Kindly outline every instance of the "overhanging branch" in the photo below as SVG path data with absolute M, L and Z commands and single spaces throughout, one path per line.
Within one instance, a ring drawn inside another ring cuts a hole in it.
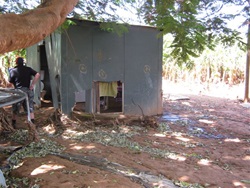
M 28 47 L 35 44 L 43 39 L 51 33 L 55 31 L 64 21 L 66 17 L 73 9 L 79 0 L 45 0 L 40 6 L 33 10 L 28 11 L 22 14 L 16 15 L 18 14 L 4 14 L 0 15 L 0 54 L 11 51 Z

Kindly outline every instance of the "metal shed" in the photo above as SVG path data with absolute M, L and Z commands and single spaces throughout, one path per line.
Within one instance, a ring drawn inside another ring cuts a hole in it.
M 63 113 L 70 114 L 74 105 L 77 103 L 83 104 L 82 107 L 85 112 L 94 113 L 119 112 L 124 114 L 133 115 L 142 115 L 142 110 L 144 115 L 156 115 L 162 113 L 162 54 L 163 38 L 158 36 L 160 32 L 155 28 L 143 26 L 128 26 L 128 32 L 120 36 L 114 33 L 101 30 L 98 22 L 74 20 L 76 24 L 69 27 L 66 32 L 55 32 L 48 37 L 42 42 L 27 49 L 27 59 L 28 65 L 41 72 L 41 82 L 35 90 L 35 101 L 38 105 L 42 104 L 40 100 L 42 87 L 46 91 L 45 98 L 53 101 L 53 106 L 61 109 Z

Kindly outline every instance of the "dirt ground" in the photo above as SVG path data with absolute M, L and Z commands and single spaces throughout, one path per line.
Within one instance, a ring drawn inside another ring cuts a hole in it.
M 25 116 L 21 116 L 18 123 L 19 129 L 14 136 L 1 135 L 0 147 L 15 146 L 25 146 L 15 152 L 3 153 L 0 156 L 2 163 L 2 167 L 8 163 L 12 163 L 10 172 L 5 174 L 7 181 L 8 187 L 75 188 L 105 188 L 174 187 L 190 187 L 229 188 L 234 187 L 245 188 L 250 187 L 250 109 L 248 105 L 243 105 L 240 100 L 244 91 L 241 86 L 232 88 L 228 86 L 214 86 L 210 88 L 200 85 L 196 85 L 191 88 L 188 84 L 181 85 L 163 82 L 163 116 L 149 117 L 146 122 L 133 117 L 124 117 L 118 114 L 92 117 L 77 111 L 73 114 L 72 119 L 62 116 L 57 119 L 53 116 L 53 109 L 49 107 L 44 107 L 36 110 L 36 123 L 40 138 L 40 145 L 28 145 L 22 131 L 26 129 Z M 17 135 L 22 135 L 18 142 Z M 15 165 L 12 161 L 17 161 Z

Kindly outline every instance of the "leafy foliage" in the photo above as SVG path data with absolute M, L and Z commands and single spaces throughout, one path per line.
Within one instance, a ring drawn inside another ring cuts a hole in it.
M 232 4 L 244 7 L 246 1 L 226 1 L 220 0 L 212 1 L 201 0 L 203 1 L 193 0 L 180 0 L 176 1 L 154 0 L 147 0 L 140 11 L 142 15 L 148 24 L 155 26 L 162 30 L 163 34 L 172 34 L 174 38 L 171 45 L 167 46 L 173 50 L 169 54 L 175 59 L 179 65 L 186 64 L 190 69 L 192 66 L 192 57 L 198 57 L 206 48 L 213 49 L 216 44 L 220 41 L 226 45 L 230 45 L 231 46 L 237 43 L 243 48 L 245 44 L 242 40 L 239 32 L 238 32 L 227 27 L 227 21 L 231 20 L 245 12 L 244 10 L 234 15 L 226 13 L 223 13 L 223 8 Z
M 77 24 L 73 21 L 69 19 L 67 19 L 57 30 L 57 32 L 61 33 L 66 30 L 72 25 L 76 25 Z
M 206 48 L 200 56 L 195 58 L 191 58 L 190 64 L 178 64 L 177 60 L 171 57 L 169 48 L 164 48 L 163 55 L 163 77 L 171 81 L 176 81 L 180 80 L 185 81 L 194 81 L 198 83 L 205 83 L 209 82 L 218 83 L 223 82 L 221 83 L 238 84 L 244 82 L 245 57 L 245 53 L 237 45 L 229 46 L 221 42 L 216 45 L 213 50 Z M 167 46 L 172 43 L 173 37 L 168 35 L 164 37 L 164 46 Z
M 114 22 L 105 22 L 100 24 L 101 29 L 106 31 L 118 34 L 118 36 L 122 36 L 123 34 L 128 32 L 128 25 L 126 24 L 118 24 Z
M 15 65 L 15 58 L 19 56 L 22 57 L 26 57 L 26 50 L 24 49 L 20 49 L 22 50 L 16 50 L 12 52 L 6 53 L 1 56 L 0 59 L 2 63 L 2 66 L 5 67 L 5 70 L 6 72 L 9 67 L 14 67 Z
M 249 16 L 249 5 L 247 0 L 216 0 L 212 1 L 208 0 L 145 0 L 138 1 L 132 0 L 85 0 L 87 1 L 80 0 L 73 12 L 68 16 L 80 19 L 84 19 L 103 22 L 101 25 L 102 29 L 112 32 L 116 32 L 120 36 L 123 32 L 127 32 L 126 25 L 132 19 L 129 17 L 136 17 L 138 23 L 151 25 L 156 27 L 161 31 L 163 35 L 168 34 L 172 34 L 174 38 L 171 45 L 167 46 L 171 49 L 170 56 L 175 59 L 180 66 L 185 65 L 190 68 L 193 66 L 192 57 L 197 57 L 207 48 L 212 49 L 217 45 L 218 41 L 231 46 L 237 43 L 241 49 L 245 49 L 245 43 L 242 39 L 239 32 L 228 27 L 227 22 L 234 19 L 239 16 L 243 16 L 247 20 Z M 40 2 L 39 0 L 32 1 L 28 0 L 19 0 L 15 1 L 5 0 L 0 5 L 0 13 L 8 13 L 12 12 L 16 13 L 20 13 L 29 9 L 35 8 Z M 225 11 L 232 5 L 239 8 L 234 12 Z M 242 27 L 248 22 L 244 23 L 237 24 Z M 118 22 L 126 24 L 124 25 L 117 25 Z

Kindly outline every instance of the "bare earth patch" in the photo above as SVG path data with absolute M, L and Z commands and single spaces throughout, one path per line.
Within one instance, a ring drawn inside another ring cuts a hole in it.
M 180 85 L 163 82 L 164 98 L 163 104 L 164 112 L 163 116 L 153 117 L 157 122 L 157 126 L 151 122 L 144 123 L 133 117 L 128 117 L 122 120 L 114 115 L 106 117 L 94 117 L 78 112 L 74 113 L 72 119 L 62 116 L 57 119 L 53 116 L 53 109 L 47 107 L 36 110 L 36 119 L 40 139 L 40 143 L 32 143 L 15 152 L 11 155 L 6 152 L 0 155 L 3 167 L 6 162 L 7 156 L 12 169 L 6 176 L 8 187 L 19 187 L 64 188 L 88 187 L 92 188 L 117 187 L 125 188 L 148 187 L 216 187 L 228 188 L 235 187 L 246 188 L 250 186 L 250 109 L 242 106 L 239 100 L 242 91 L 238 94 L 225 87 L 212 88 L 196 87 L 191 89 L 186 85 Z M 21 116 L 19 122 L 19 130 L 13 135 L 1 135 L 0 146 L 23 145 L 27 144 L 25 137 L 25 116 Z M 221 92 L 215 95 L 216 89 Z

